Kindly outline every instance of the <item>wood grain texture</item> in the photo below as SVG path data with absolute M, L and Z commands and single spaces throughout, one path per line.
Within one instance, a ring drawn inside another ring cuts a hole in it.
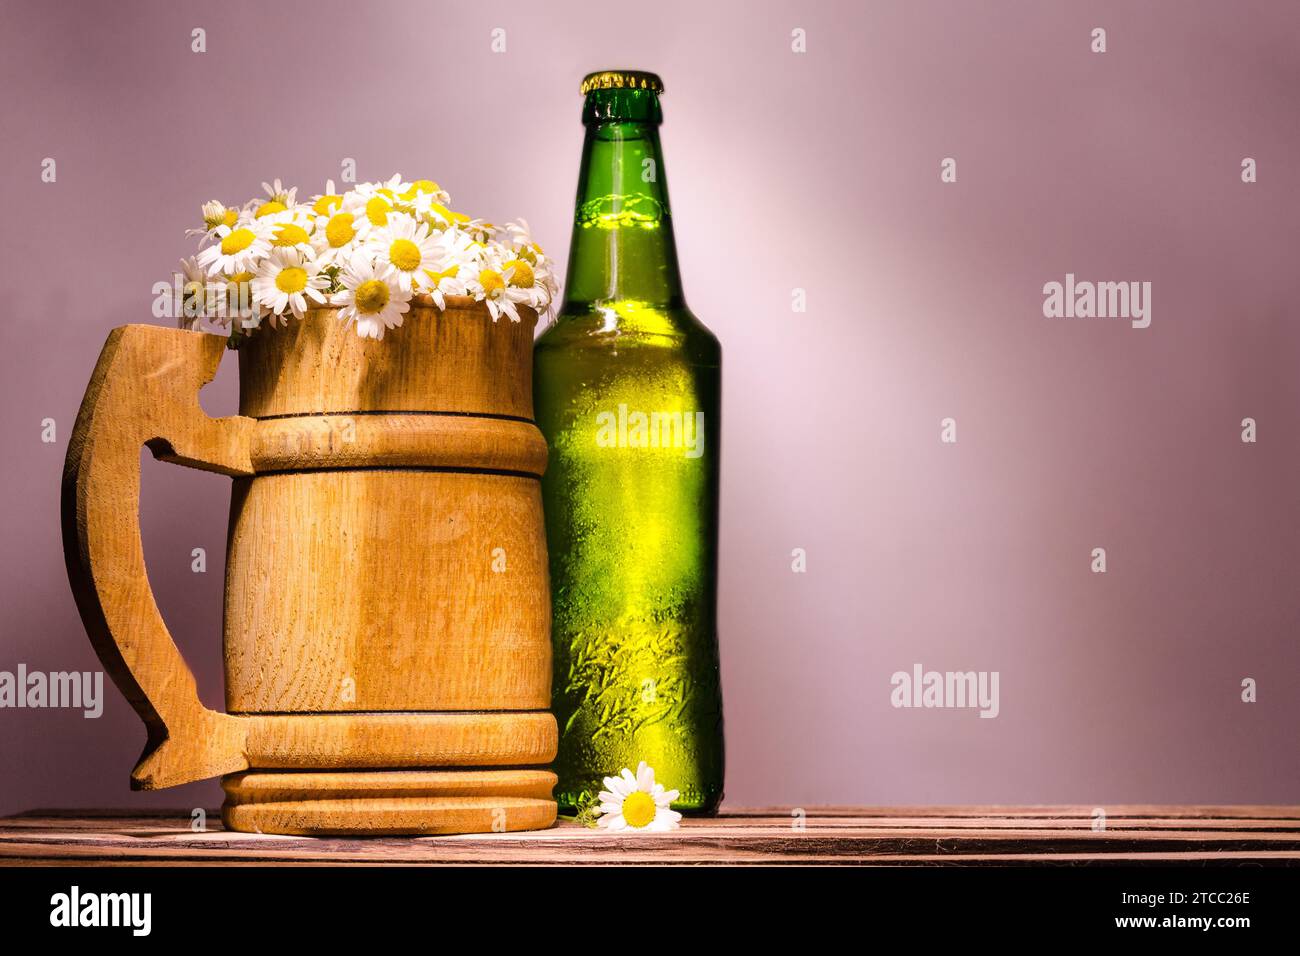
M 225 647 L 227 709 L 233 713 L 544 710 L 549 706 L 551 673 L 549 584 L 539 481 L 545 462 L 545 443 L 531 418 L 531 312 L 526 322 L 492 321 L 484 308 L 455 299 L 446 313 L 418 306 L 382 341 L 362 339 L 330 309 L 316 310 L 282 328 L 260 330 L 240 348 L 241 411 L 264 418 L 250 432 L 250 453 L 259 474 L 234 483 L 226 576 Z
M 394 467 L 451 468 L 509 472 L 540 478 L 547 462 L 547 444 L 533 423 L 512 420 L 436 414 L 378 414 L 370 415 L 326 415 L 259 420 L 252 431 L 250 457 L 258 474 L 324 468 Z
M 550 797 L 557 778 L 549 771 L 519 769 L 482 771 L 330 772 L 295 773 L 255 772 L 225 776 L 222 786 L 227 795 L 221 816 L 226 827 L 245 832 L 321 835 L 434 834 L 519 831 L 548 827 L 556 820 L 556 804 Z
M 521 712 L 253 715 L 239 718 L 244 766 L 274 769 L 420 767 L 466 767 L 534 765 L 551 763 L 557 750 L 558 732 L 554 716 L 546 711 Z
M 549 706 L 551 686 L 550 614 L 539 482 L 525 477 L 402 470 L 325 471 L 260 476 L 235 483 L 228 553 L 225 605 L 226 700 L 230 712 L 430 711 L 449 710 L 542 710 Z
M 310 311 L 305 320 L 256 335 L 240 348 L 240 413 L 246 416 L 314 415 L 365 410 L 376 411 L 462 413 L 532 420 L 532 342 L 537 316 L 525 307 L 519 310 L 524 320 L 516 324 L 505 318 L 493 322 L 483 306 L 466 297 L 449 296 L 445 313 L 429 306 L 413 305 L 400 327 L 386 332 L 383 340 L 364 339 L 337 320 L 337 310 L 325 309 Z
M 142 447 L 148 446 L 159 459 L 231 475 L 252 474 L 248 450 L 251 421 L 239 417 L 212 419 L 198 404 L 198 390 L 214 376 L 226 343 L 218 336 L 136 324 L 111 331 L 89 384 L 71 436 L 62 481 L 62 518 L 65 556 L 72 590 L 91 641 L 106 670 L 146 724 L 148 743 L 130 779 L 136 788 L 165 787 L 241 768 L 240 729 L 234 718 L 205 709 L 198 699 L 195 681 L 161 618 L 146 574 L 139 524 L 139 461 Z
M 1093 831 L 1091 807 L 864 807 L 808 808 L 801 829 L 793 829 L 791 808 L 728 810 L 710 819 L 687 819 L 680 830 L 664 834 L 616 835 L 563 822 L 551 828 L 529 832 L 391 839 L 306 838 L 232 833 L 214 826 L 207 832 L 193 833 L 189 811 L 135 815 L 118 811 L 41 811 L 0 821 L 0 862 L 12 865 L 90 864 L 97 865 L 256 865 L 677 864 L 1062 865 L 1153 864 L 1186 863 L 1233 866 L 1300 865 L 1300 806 L 1109 806 L 1105 831 Z
M 549 824 L 551 775 L 517 769 L 553 760 L 557 734 L 549 706 L 551 670 L 549 587 L 539 481 L 546 461 L 546 444 L 532 420 L 531 355 L 534 314 L 526 310 L 524 322 L 492 321 L 485 308 L 456 298 L 445 313 L 418 306 L 381 342 L 361 339 L 328 308 L 279 328 L 260 328 L 239 348 L 241 416 L 212 420 L 198 407 L 198 391 L 214 374 L 226 343 L 222 337 L 147 326 L 127 326 L 111 334 L 87 390 L 64 469 L 63 514 L 69 574 L 88 632 L 107 669 L 147 724 L 149 743 L 131 781 L 146 790 L 243 770 L 494 767 L 532 782 L 527 797 L 497 792 L 502 778 L 470 775 L 456 785 L 477 795 L 430 792 L 393 798 L 367 781 L 340 798 L 264 799 L 256 786 L 229 807 L 231 826 L 291 832 L 438 832 L 492 828 L 507 796 L 514 810 L 508 829 Z M 165 460 L 233 476 L 224 624 L 227 714 L 206 710 L 198 700 L 193 679 L 159 616 L 145 572 L 138 529 L 140 447 Z

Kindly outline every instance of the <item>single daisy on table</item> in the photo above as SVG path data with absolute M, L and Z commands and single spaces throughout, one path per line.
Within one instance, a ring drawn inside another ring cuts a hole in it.
M 256 221 L 237 223 L 233 226 L 221 225 L 213 231 L 212 242 L 198 253 L 197 261 L 200 266 L 206 269 L 209 276 L 224 274 L 228 276 L 249 270 L 254 263 L 269 254 L 271 234 L 267 223 Z
M 254 303 L 269 312 L 272 325 L 285 320 L 285 313 L 290 312 L 296 319 L 302 319 L 311 302 L 320 307 L 327 303 L 323 290 L 329 285 L 329 278 L 320 273 L 320 268 L 314 258 L 304 256 L 292 248 L 277 248 L 259 264 L 252 280 L 252 294 Z
M 394 213 L 388 217 L 386 226 L 373 231 L 366 243 L 374 247 L 378 263 L 391 265 L 396 271 L 398 281 L 405 292 L 412 292 L 413 280 L 418 282 L 423 270 L 436 260 L 440 251 L 439 244 L 430 233 L 428 226 L 403 213 Z
M 671 802 L 679 796 L 678 790 L 665 790 L 663 785 L 655 782 L 653 769 L 641 760 L 635 775 L 627 767 L 622 770 L 620 776 L 603 778 L 606 789 L 598 794 L 600 814 L 598 827 L 616 830 L 666 831 L 678 828 L 682 814 L 670 808 Z
M 391 265 L 376 263 L 362 252 L 353 256 L 342 269 L 339 279 L 343 289 L 332 297 L 331 304 L 341 308 L 340 319 L 346 322 L 355 322 L 358 335 L 382 340 L 384 330 L 401 326 L 404 314 L 410 309 L 411 292 L 402 290 Z

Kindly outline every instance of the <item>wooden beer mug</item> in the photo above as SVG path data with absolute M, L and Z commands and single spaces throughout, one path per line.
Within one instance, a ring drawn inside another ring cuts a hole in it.
M 380 341 L 361 338 L 330 309 L 312 310 L 302 320 L 254 332 L 240 347 L 240 415 L 213 419 L 199 408 L 198 390 L 213 378 L 227 344 L 223 336 L 145 325 L 113 329 L 92 375 L 68 450 L 62 489 L 64 542 L 70 579 L 86 629 L 105 668 L 146 724 L 149 742 L 131 777 L 133 789 L 159 789 L 224 773 L 223 822 L 234 830 L 279 833 L 459 833 L 548 827 L 554 820 L 556 722 L 548 710 L 551 686 L 550 601 L 539 483 L 548 449 L 532 418 L 531 351 L 536 314 L 521 307 L 524 322 L 492 321 L 485 306 L 449 295 L 445 312 L 413 303 L 404 323 Z M 225 714 L 202 706 L 194 679 L 161 619 L 145 571 L 138 512 L 140 446 L 160 459 L 233 477 L 224 609 Z

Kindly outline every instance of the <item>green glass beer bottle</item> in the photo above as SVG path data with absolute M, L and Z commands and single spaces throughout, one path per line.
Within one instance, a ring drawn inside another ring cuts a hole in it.
M 684 812 L 712 812 L 723 795 L 723 738 L 716 619 L 721 350 L 717 340 L 687 309 L 682 292 L 659 138 L 661 81 L 651 73 L 617 71 L 592 74 L 583 80 L 585 134 L 564 300 L 555 322 L 538 338 L 535 351 L 535 410 L 551 452 L 542 485 L 553 597 L 554 707 L 560 730 L 556 798 L 562 808 L 585 808 L 603 787 L 602 779 L 644 761 L 656 771 L 656 781 L 680 792 L 672 807 Z

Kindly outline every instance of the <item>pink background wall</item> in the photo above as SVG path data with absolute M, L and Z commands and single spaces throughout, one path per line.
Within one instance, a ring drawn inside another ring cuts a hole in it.
M 0 233 L 3 483 L 1 669 L 97 669 L 67 587 L 59 540 L 57 478 L 93 360 L 112 326 L 150 319 L 151 284 L 170 275 L 202 199 L 243 200 L 276 175 L 313 193 L 352 156 L 363 180 L 401 173 L 439 179 L 462 208 L 497 221 L 522 215 L 563 262 L 581 140 L 577 83 L 586 70 L 622 66 L 659 70 L 667 85 L 663 134 L 688 300 L 725 345 L 725 438 L 720 616 L 732 803 L 1298 802 L 1300 470 L 1300 323 L 1295 308 L 1300 7 L 1293 3 L 584 3 L 7 3 L 0 42 L 3 217 Z M 216 782 L 133 796 L 126 785 L 144 730 L 114 688 L 104 714 L 0 709 L 0 812 L 41 805 L 214 806 Z M 160 605 L 210 704 L 221 702 L 219 628 L 228 481 L 148 460 L 143 477 L 145 549 Z M 1000 671 L 1001 714 L 891 708 L 889 675 L 919 662 L 932 669 Z M 1153 324 L 1043 318 L 1041 287 L 1069 271 L 1083 279 L 1152 281 Z M 210 412 L 233 411 L 236 373 L 229 362 L 203 399 Z M 1239 702 L 1242 677 L 1259 680 L 1259 703 Z M 208 549 L 209 573 L 190 573 L 191 548 Z M 940 444 L 939 421 L 957 419 L 958 444 Z M 1090 53 L 1090 30 L 1108 29 L 1108 53 Z M 1107 548 L 1109 572 L 1090 573 L 1092 548 Z M 1240 442 L 1241 418 L 1258 420 L 1259 442 Z M 507 53 L 490 53 L 490 30 L 507 28 Z M 957 158 L 958 182 L 940 183 L 942 158 Z M 1239 181 L 1245 156 L 1258 160 L 1259 183 Z M 207 54 L 189 52 L 194 26 L 207 29 Z M 791 288 L 807 289 L 808 312 L 791 313 Z M 39 181 L 45 156 L 58 160 L 58 183 Z M 59 442 L 40 443 L 44 417 L 57 419 Z M 794 547 L 808 550 L 807 574 L 791 573 Z M 794 27 L 807 30 L 807 54 L 789 50 Z

